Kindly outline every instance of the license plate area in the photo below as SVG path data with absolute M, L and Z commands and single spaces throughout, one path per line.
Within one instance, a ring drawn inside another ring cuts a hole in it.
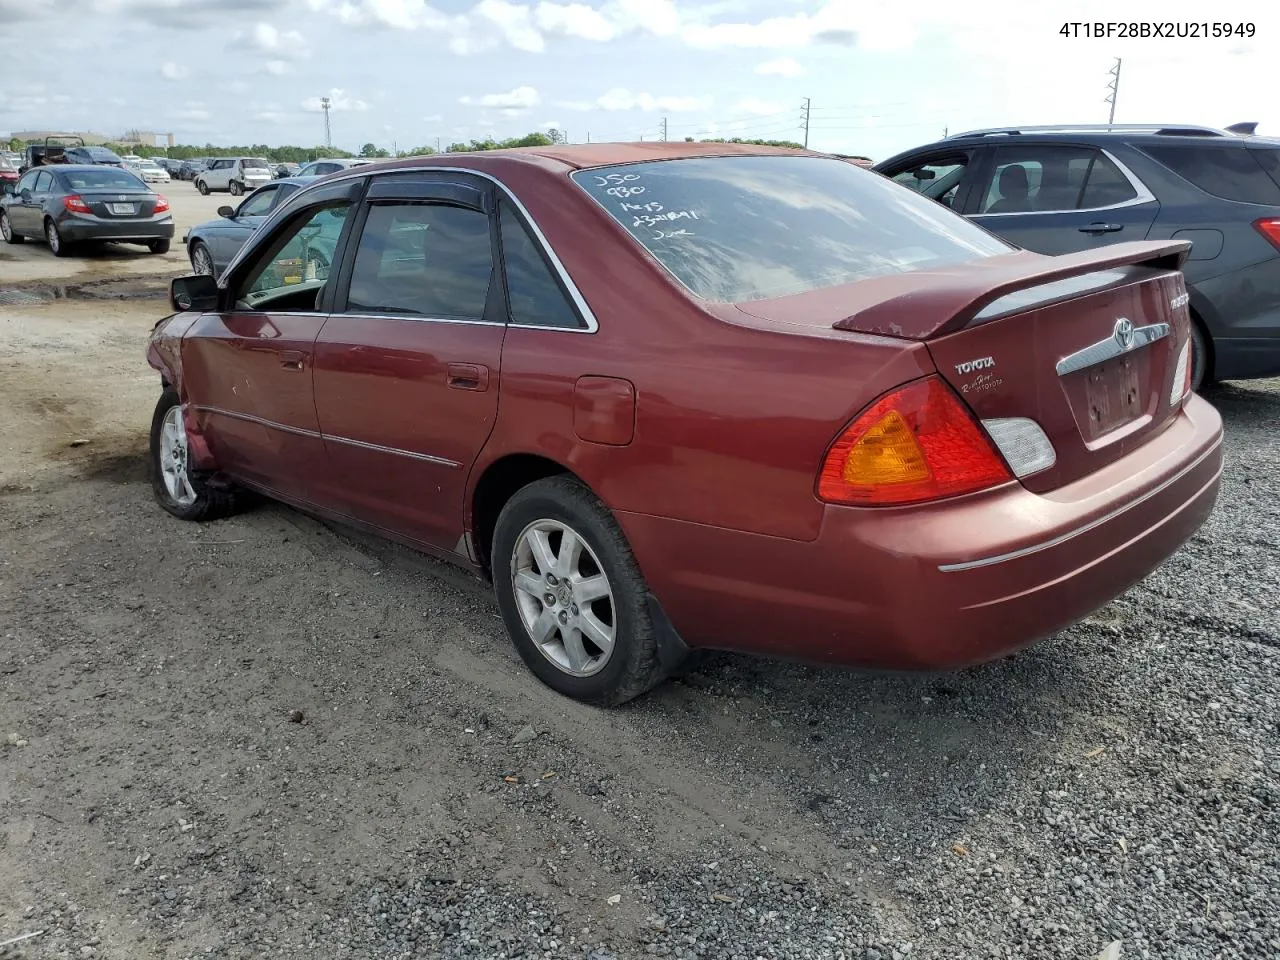
M 1091 366 L 1071 375 L 1072 383 L 1068 390 L 1079 429 L 1086 442 L 1096 441 L 1143 417 L 1148 413 L 1148 352 L 1141 350 Z
M 108 205 L 111 212 L 116 215 L 133 215 L 136 211 L 136 205 L 133 203 L 125 203 L 113 202 Z

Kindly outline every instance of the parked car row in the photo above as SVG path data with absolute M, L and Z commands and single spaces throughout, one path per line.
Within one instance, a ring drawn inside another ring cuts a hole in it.
M 965 216 L 985 180 L 963 181 L 947 205 L 840 158 L 744 144 L 582 145 L 414 159 L 346 169 L 224 210 L 231 252 L 224 268 L 173 281 L 173 315 L 154 328 L 147 353 L 162 386 L 150 430 L 155 497 L 174 516 L 197 521 L 231 513 L 246 489 L 385 534 L 490 578 L 507 631 L 531 671 L 565 696 L 611 705 L 638 696 L 671 673 L 691 648 L 718 648 L 877 667 L 952 668 L 1002 656 L 1092 613 L 1163 562 L 1203 524 L 1219 494 L 1223 428 L 1216 410 L 1192 391 L 1194 326 L 1181 269 L 1200 240 L 1167 234 L 1053 256 L 1021 249 Z M 966 162 L 992 170 L 982 151 L 1007 139 L 968 137 Z M 1088 190 L 1098 157 L 1074 175 L 1078 195 Z M 1055 188 L 1045 163 L 1028 193 Z M 214 234 L 197 227 L 192 237 L 213 255 Z M 1012 181 L 990 201 L 1022 202 Z M 230 236 L 239 220 L 256 222 L 245 241 Z M 1114 199 L 1116 182 L 1099 173 L 1098 189 Z

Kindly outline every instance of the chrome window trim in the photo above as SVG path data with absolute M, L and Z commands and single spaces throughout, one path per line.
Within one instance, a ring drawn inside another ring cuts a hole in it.
M 1095 149 L 1112 162 L 1127 180 L 1137 193 L 1136 197 L 1126 201 L 1099 207 L 1081 208 L 970 214 L 971 217 L 1012 217 L 1032 215 L 1049 215 L 1106 211 L 1126 208 L 1156 201 L 1155 196 L 1129 168 L 1109 151 L 1098 147 L 1084 147 L 1088 149 Z M 1079 146 L 1071 144 L 1041 144 L 1029 144 L 1033 147 L 1048 146 Z
M 597 318 L 535 219 L 514 192 L 495 176 L 486 172 L 460 166 L 422 165 L 424 166 L 399 167 L 371 172 L 359 166 L 327 176 L 321 181 L 303 186 L 285 201 L 290 203 L 312 190 L 346 180 L 385 174 L 419 173 L 423 172 L 472 175 L 485 180 L 496 186 L 521 214 L 533 233 L 534 238 L 552 266 L 586 325 L 586 328 L 557 326 L 539 327 L 511 323 L 507 326 L 580 334 L 595 334 L 599 328 Z M 249 246 L 246 242 L 223 271 L 224 276 L 233 271 L 244 257 Z M 279 213 L 279 207 L 272 211 L 273 216 Z
M 940 572 L 960 572 L 984 567 L 1025 557 L 1060 545 L 1088 532 L 1137 507 L 1153 497 L 1158 495 L 1199 467 L 1202 462 L 1221 448 L 1220 439 L 1187 467 L 1131 502 L 1123 505 L 1098 518 L 1072 530 L 1046 541 L 1006 553 L 964 562 L 937 565 Z M 1222 475 L 1221 466 L 1209 484 Z
M 391 454 L 455 469 L 463 467 L 460 462 L 427 454 L 360 441 L 344 437 L 287 425 L 254 415 L 208 405 L 194 404 L 194 409 L 198 411 L 251 423 L 290 434 L 323 441 L 330 441 L 373 451 Z

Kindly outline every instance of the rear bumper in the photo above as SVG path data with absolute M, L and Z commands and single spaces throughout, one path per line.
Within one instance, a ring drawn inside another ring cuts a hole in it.
M 59 230 L 66 241 L 85 241 L 90 240 L 135 242 L 156 239 L 171 239 L 175 233 L 175 225 L 171 216 L 149 220 L 115 221 L 93 218 L 67 218 L 58 223 Z
M 983 494 L 924 507 L 874 510 L 827 506 L 820 536 L 813 542 L 798 542 L 632 514 L 618 515 L 655 596 L 686 643 L 809 660 L 896 669 L 952 669 L 996 658 L 1056 632 L 1097 610 L 1159 566 L 1202 525 L 1216 501 L 1222 468 L 1221 421 L 1214 408 L 1193 396 L 1182 413 L 1164 432 L 1133 453 L 1084 480 L 1041 496 L 1014 484 Z

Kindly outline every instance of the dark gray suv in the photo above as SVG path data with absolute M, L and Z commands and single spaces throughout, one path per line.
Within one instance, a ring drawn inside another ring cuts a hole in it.
M 896 155 L 875 165 L 875 170 L 958 211 L 1019 247 L 1047 254 L 1059 254 L 1123 241 L 1174 237 L 1194 242 L 1184 269 L 1196 331 L 1195 384 L 1280 375 L 1280 141 L 1204 127 L 1111 126 L 1001 128 L 968 132 Z

